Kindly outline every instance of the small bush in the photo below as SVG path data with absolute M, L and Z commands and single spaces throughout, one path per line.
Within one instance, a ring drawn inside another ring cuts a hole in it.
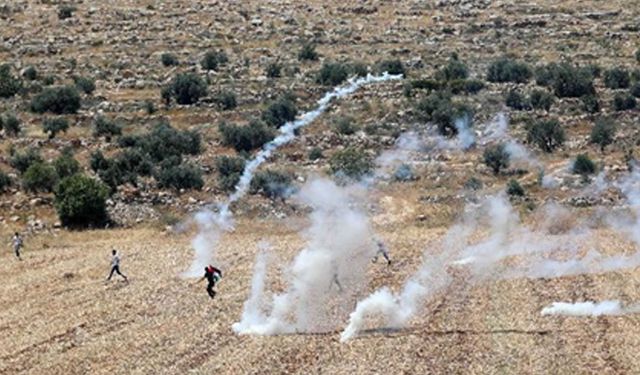
M 600 112 L 600 104 L 598 99 L 596 95 L 592 94 L 593 95 L 586 95 L 581 97 L 582 105 L 583 103 L 583 108 L 587 113 L 591 113 L 592 114 Z
M 531 68 L 525 63 L 514 60 L 507 57 L 503 57 L 491 63 L 488 69 L 487 76 L 487 80 L 491 82 L 508 82 L 525 83 L 529 81 L 532 76 Z
M 95 172 L 97 172 L 101 170 L 107 169 L 109 165 L 108 161 L 100 150 L 96 150 L 98 151 L 93 152 L 90 157 L 90 165 L 91 169 Z
M 458 59 L 457 55 L 455 55 L 450 58 L 445 66 L 436 72 L 435 78 L 441 81 L 463 80 L 467 78 L 469 74 L 468 68 L 463 62 Z
M 208 51 L 204 56 L 201 62 L 202 68 L 206 70 L 217 70 L 219 66 L 226 64 L 228 61 L 228 57 L 224 51 Z
M 222 156 L 217 158 L 215 163 L 218 174 L 218 187 L 224 191 L 232 191 L 239 181 L 245 167 L 245 163 L 244 159 L 237 157 Z
M 313 147 L 309 152 L 308 156 L 309 160 L 314 161 L 320 159 L 322 159 L 324 156 L 321 148 L 317 147 Z
M 273 63 L 268 64 L 265 70 L 265 73 L 267 77 L 272 78 L 277 78 L 281 77 L 282 69 L 282 65 L 276 62 L 271 62 Z
M 465 116 L 472 117 L 473 113 L 465 104 L 453 103 L 450 94 L 445 92 L 434 92 L 419 102 L 416 107 L 419 117 L 423 120 L 435 123 L 438 128 L 439 133 L 444 136 L 455 136 L 458 130 L 455 126 L 455 120 L 465 117 Z
M 179 65 L 179 61 L 176 55 L 175 55 L 171 53 L 163 53 L 161 56 L 161 61 L 162 65 L 166 67 Z
M 93 137 L 100 137 L 105 136 L 109 142 L 111 137 L 117 135 L 121 135 L 122 129 L 120 125 L 114 121 L 107 118 L 104 116 L 100 115 L 94 120 L 94 124 Z
M 414 80 L 410 81 L 410 84 L 413 89 L 422 89 L 430 91 L 439 90 L 442 88 L 442 84 L 438 81 L 430 79 L 420 79 L 418 80 Z
M 484 151 L 483 158 L 484 162 L 496 175 L 500 173 L 500 171 L 509 167 L 510 156 L 506 149 L 504 144 L 498 144 L 489 147 Z
M 181 164 L 165 168 L 161 168 L 156 177 L 158 183 L 161 188 L 172 188 L 176 190 L 185 189 L 201 189 L 204 184 L 201 170 L 192 164 Z
M 272 170 L 264 170 L 256 173 L 250 185 L 250 190 L 252 194 L 260 194 L 268 198 L 287 198 L 292 192 L 292 188 L 291 184 L 293 179 L 290 173 Z
M 550 153 L 563 144 L 565 140 L 565 135 L 564 131 L 557 120 L 541 120 L 528 127 L 527 140 L 531 143 L 535 143 L 539 148 L 545 152 Z
M 88 95 L 92 94 L 95 91 L 96 87 L 95 82 L 92 78 L 77 76 L 79 77 L 74 77 L 74 82 L 76 87 Z
M 340 63 L 324 63 L 322 67 L 318 73 L 316 77 L 316 82 L 323 85 L 330 86 L 335 86 L 340 84 L 348 78 L 349 74 L 349 69 L 347 65 Z
M 318 60 L 319 55 L 318 54 L 315 49 L 315 45 L 311 43 L 307 43 L 302 46 L 302 47 L 298 54 L 298 59 L 301 61 L 313 61 Z
M 33 81 L 37 79 L 38 77 L 38 72 L 35 67 L 31 66 L 28 66 L 23 72 L 22 76 L 26 79 L 30 81 Z
M 554 74 L 553 85 L 555 95 L 560 98 L 569 97 L 581 97 L 587 95 L 591 95 L 595 94 L 595 89 L 593 85 L 593 77 L 589 69 L 577 67 L 565 63 L 557 65 L 557 69 Z
M 370 158 L 361 150 L 353 148 L 347 148 L 337 152 L 330 158 L 329 163 L 331 169 L 334 174 L 343 174 L 349 178 L 358 179 L 371 172 L 373 164 Z
M 14 136 L 18 135 L 21 129 L 21 122 L 15 115 L 11 114 L 5 116 L 5 118 L 1 121 L 3 129 L 5 130 L 5 134 L 9 135 Z
M 22 176 L 23 187 L 27 190 L 34 192 L 52 192 L 58 180 L 58 176 L 54 167 L 44 162 L 36 162 L 27 169 Z
M 479 179 L 475 177 L 470 177 L 464 184 L 464 188 L 467 189 L 476 191 L 482 189 L 483 185 L 482 181 Z
M 56 79 L 55 76 L 51 75 L 47 75 L 42 79 L 42 83 L 47 86 L 50 86 L 54 84 Z
M 604 82 L 605 86 L 611 89 L 620 89 L 629 87 L 630 83 L 630 78 L 629 73 L 625 68 L 616 67 L 605 71 L 604 78 Z
M 80 107 L 80 96 L 76 88 L 71 86 L 64 86 L 60 87 L 50 87 L 46 88 L 39 94 L 32 99 L 31 104 L 31 109 L 33 112 L 40 113 L 51 112 L 57 114 L 75 114 Z
M 54 204 L 59 217 L 63 225 L 68 226 L 79 227 L 100 226 L 105 224 L 108 220 L 108 216 L 106 208 L 106 200 L 108 196 L 108 189 L 105 185 L 94 179 L 80 174 L 76 174 L 62 180 L 55 190 L 55 197 Z
M 509 196 L 516 196 L 520 197 L 525 195 L 525 192 L 523 188 L 516 179 L 510 179 L 507 185 L 506 191 Z
M 615 125 L 612 120 L 608 119 L 598 119 L 592 129 L 590 137 L 590 143 L 599 145 L 602 153 L 604 151 L 606 146 L 607 146 L 613 142 L 616 130 Z
M 578 174 L 583 176 L 587 176 L 595 173 L 596 169 L 595 163 L 585 154 L 579 154 L 574 162 L 572 170 L 574 174 Z
M 555 100 L 555 97 L 550 93 L 544 90 L 534 89 L 530 94 L 530 103 L 533 108 L 537 109 L 541 109 L 547 111 L 549 111 Z
M 68 150 L 66 150 L 54 161 L 53 165 L 59 178 L 63 179 L 64 178 L 69 177 L 79 172 L 80 172 L 80 165 L 78 161 L 74 158 L 72 153 Z
M 233 109 L 237 107 L 237 101 L 235 93 L 228 91 L 221 91 L 214 99 L 215 102 L 221 110 L 229 110 Z
M 64 19 L 71 18 L 76 10 L 76 8 L 72 6 L 66 5 L 62 5 L 58 7 L 58 9 L 57 14 L 59 19 L 64 20 Z
M 472 94 L 472 95 L 477 93 L 486 87 L 483 81 L 477 80 L 454 80 L 449 82 L 449 88 L 451 89 L 452 93 L 456 94 L 461 93 Z
M 368 70 L 368 66 L 363 63 L 354 63 L 350 65 L 349 69 L 352 75 L 354 75 L 358 77 L 366 77 L 369 71 Z
M 334 126 L 335 131 L 340 134 L 345 135 L 351 135 L 355 133 L 358 129 L 354 122 L 353 118 L 349 117 L 340 117 L 335 121 Z
M 144 108 L 147 114 L 150 115 L 154 114 L 157 110 L 152 100 L 146 100 L 144 103 Z
M 526 97 L 519 92 L 515 90 L 510 90 L 507 95 L 505 99 L 505 103 L 508 107 L 518 111 L 525 110 L 530 110 L 531 107 Z
M 270 104 L 262 113 L 261 118 L 266 124 L 272 127 L 278 128 L 290 121 L 294 121 L 297 114 L 297 108 L 292 98 L 288 96 L 283 96 Z
M 222 136 L 222 142 L 224 145 L 233 147 L 237 151 L 243 151 L 247 152 L 261 147 L 270 141 L 275 137 L 273 130 L 265 125 L 262 121 L 255 120 L 244 126 L 239 126 L 230 124 L 222 123 L 219 126 L 219 130 Z
M 635 82 L 631 87 L 629 91 L 631 95 L 632 95 L 637 98 L 640 98 L 640 82 Z
M 153 127 L 149 133 L 136 137 L 130 138 L 130 147 L 135 147 L 144 155 L 148 155 L 153 161 L 161 161 L 167 158 L 174 157 L 180 157 L 185 154 L 191 155 L 195 155 L 200 153 L 202 149 L 201 138 L 197 132 L 187 130 L 183 131 L 177 130 L 171 126 L 168 122 L 160 122 Z
M 58 133 L 67 131 L 69 127 L 68 121 L 64 118 L 59 117 L 57 118 L 48 118 L 44 119 L 43 124 L 43 131 L 48 134 L 49 139 L 53 139 Z
M 22 81 L 11 73 L 11 68 L 9 64 L 5 64 L 0 66 L 0 98 L 8 98 L 12 97 L 18 93 L 22 88 Z
M 387 60 L 381 61 L 378 65 L 378 71 L 381 73 L 387 72 L 388 74 L 395 75 L 405 75 L 405 69 L 403 63 L 397 59 L 392 60 Z
M 627 93 L 619 93 L 614 96 L 613 102 L 613 106 L 616 111 L 621 111 L 630 110 L 636 108 L 637 102 L 635 97 Z
M 169 95 L 175 98 L 178 104 L 187 105 L 197 103 L 199 99 L 207 94 L 207 85 L 205 81 L 197 75 L 192 73 L 181 73 L 176 76 L 169 85 L 168 94 L 163 93 L 163 99 L 165 95 Z
M 5 192 L 13 183 L 13 182 L 9 176 L 9 175 L 2 171 L 0 171 L 0 192 Z
M 36 149 L 30 148 L 29 149 L 12 153 L 11 157 L 9 162 L 10 166 L 17 170 L 21 173 L 24 173 L 32 164 L 44 162 L 39 152 Z
M 640 47 L 637 51 L 636 49 L 635 56 L 635 58 L 637 62 L 640 62 Z

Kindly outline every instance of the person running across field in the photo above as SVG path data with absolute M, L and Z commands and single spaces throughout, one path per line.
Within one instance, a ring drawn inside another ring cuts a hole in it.
M 18 260 L 22 260 L 21 258 L 20 251 L 23 246 L 23 240 L 19 233 L 17 232 L 16 231 L 12 239 L 13 246 L 15 254 L 18 259 Z
M 373 259 L 372 258 L 372 262 L 376 263 L 378 258 L 381 254 L 384 257 L 387 262 L 387 266 L 388 265 L 392 264 L 389 256 L 388 251 L 385 245 L 380 239 L 376 239 L 376 243 L 377 249 L 376 253 Z
M 213 289 L 215 285 L 222 277 L 222 272 L 214 266 L 210 265 L 205 268 L 205 273 L 203 277 L 199 281 L 205 280 L 205 278 L 208 282 L 207 289 L 206 287 L 207 292 L 212 299 L 215 297 L 216 293 Z
M 121 272 L 119 268 L 120 262 L 120 257 L 115 249 L 112 250 L 111 270 L 107 280 L 108 281 L 110 280 L 114 273 L 116 273 L 122 277 L 124 278 L 124 280 L 128 282 L 128 281 L 127 277 L 123 274 Z

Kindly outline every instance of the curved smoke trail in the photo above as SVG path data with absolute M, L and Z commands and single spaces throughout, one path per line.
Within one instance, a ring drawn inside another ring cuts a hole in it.
M 242 175 L 233 193 L 226 202 L 220 205 L 217 213 L 210 210 L 204 210 L 194 216 L 199 228 L 198 233 L 192 242 L 195 252 L 195 256 L 189 269 L 182 274 L 186 277 L 195 277 L 200 275 L 204 267 L 213 262 L 214 250 L 222 232 L 233 228 L 232 217 L 230 210 L 230 205 L 244 196 L 247 192 L 255 172 L 259 166 L 267 160 L 277 148 L 289 142 L 295 138 L 295 131 L 311 123 L 327 110 L 332 100 L 341 98 L 351 94 L 364 85 L 402 79 L 402 75 L 391 75 L 386 72 L 378 76 L 368 75 L 364 77 L 350 79 L 345 86 L 338 87 L 324 95 L 318 102 L 317 108 L 304 114 L 294 121 L 287 123 L 281 127 L 279 135 L 270 142 L 263 146 L 262 150 L 250 161 L 246 165 Z

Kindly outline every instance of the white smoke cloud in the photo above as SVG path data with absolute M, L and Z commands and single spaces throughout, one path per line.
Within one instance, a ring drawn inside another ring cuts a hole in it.
M 541 164 L 537 159 L 527 148 L 512 137 L 508 131 L 508 117 L 502 112 L 497 114 L 495 118 L 486 125 L 485 133 L 483 137 L 481 137 L 483 144 L 494 142 L 501 142 L 505 144 L 505 151 L 509 154 L 511 164 L 516 167 L 533 168 L 541 168 Z
M 622 315 L 640 312 L 640 305 L 634 305 L 624 308 L 619 300 L 607 300 L 600 302 L 578 302 L 574 303 L 560 302 L 555 302 L 541 310 L 541 315 L 555 315 L 578 316 L 587 316 L 618 315 Z
M 402 79 L 402 75 L 391 75 L 386 72 L 378 76 L 368 75 L 364 77 L 350 79 L 346 85 L 338 87 L 327 93 L 317 102 L 318 106 L 314 110 L 304 113 L 296 120 L 285 124 L 280 128 L 278 137 L 264 145 L 262 150 L 251 160 L 247 163 L 234 192 L 225 203 L 220 206 L 217 214 L 211 211 L 205 211 L 196 216 L 199 231 L 192 244 L 195 251 L 195 256 L 188 270 L 183 273 L 183 277 L 194 277 L 199 276 L 201 272 L 214 258 L 214 252 L 222 232 L 228 230 L 233 227 L 232 216 L 230 209 L 230 204 L 242 198 L 247 193 L 255 172 L 259 166 L 267 160 L 277 148 L 289 142 L 294 139 L 296 130 L 311 123 L 327 110 L 332 100 L 341 98 L 351 94 L 364 85 Z
M 393 148 L 382 153 L 375 161 L 377 168 L 374 176 L 378 177 L 387 178 L 395 172 L 397 168 L 411 160 L 413 154 L 423 151 L 424 145 L 418 134 L 412 131 L 402 133 L 397 139 Z
M 238 334 L 251 334 L 266 335 L 296 332 L 323 332 L 335 329 L 343 316 L 347 314 L 350 307 L 363 292 L 367 284 L 366 269 L 375 250 L 374 237 L 366 214 L 357 208 L 349 191 L 338 186 L 332 181 L 324 179 L 317 179 L 306 183 L 295 197 L 312 208 L 311 225 L 305 234 L 308 239 L 306 247 L 294 258 L 288 273 L 288 286 L 286 291 L 273 297 L 271 311 L 262 315 L 253 311 L 255 304 L 246 303 L 242 321 L 233 326 Z M 244 319 L 245 315 L 251 319 Z
M 267 308 L 267 297 L 265 294 L 265 284 L 267 273 L 267 269 L 269 258 L 268 251 L 270 247 L 266 244 L 262 244 L 260 252 L 257 254 L 253 272 L 250 295 L 244 305 L 242 314 L 241 321 L 232 325 L 232 329 L 238 333 L 251 331 L 252 327 L 259 325 L 267 319 L 265 311 Z

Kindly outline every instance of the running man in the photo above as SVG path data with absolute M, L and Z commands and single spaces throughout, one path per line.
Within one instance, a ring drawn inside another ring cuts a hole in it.
M 389 257 L 387 248 L 386 247 L 382 241 L 378 239 L 376 239 L 376 243 L 377 249 L 376 253 L 373 259 L 372 258 L 372 262 L 376 263 L 379 256 L 382 255 L 386 260 L 388 265 L 392 264 L 391 263 L 390 257 Z
M 126 276 L 120 272 L 119 266 L 120 264 L 120 257 L 115 249 L 112 250 L 111 270 L 107 280 L 108 281 L 110 280 L 114 273 L 116 273 L 122 277 L 124 278 L 124 280 L 128 282 L 128 280 Z
M 23 246 L 23 240 L 19 233 L 17 232 L 16 231 L 12 239 L 14 251 L 16 256 L 17 256 L 18 260 L 22 260 L 20 255 L 20 251 Z
M 206 289 L 212 300 L 215 296 L 217 292 L 212 289 L 218 281 L 222 278 L 222 274 L 220 270 L 210 265 L 205 268 L 205 273 L 203 277 L 199 281 L 207 279 L 208 284 Z

